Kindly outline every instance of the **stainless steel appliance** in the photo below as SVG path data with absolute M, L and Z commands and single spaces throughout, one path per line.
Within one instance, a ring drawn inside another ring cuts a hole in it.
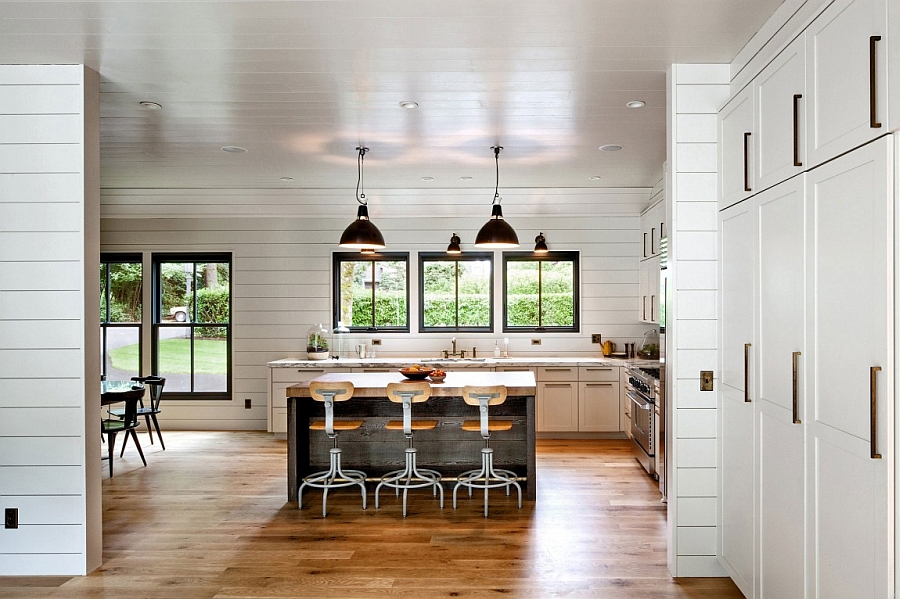
M 656 459 L 656 450 L 658 443 L 655 408 L 658 389 L 659 369 L 628 365 L 626 369 L 626 394 L 632 405 L 632 418 L 631 429 L 633 449 L 637 460 L 648 473 L 656 479 L 658 477 Z

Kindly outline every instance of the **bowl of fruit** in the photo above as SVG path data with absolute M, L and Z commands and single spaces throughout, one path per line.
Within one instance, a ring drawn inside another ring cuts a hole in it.
M 435 383 L 443 383 L 445 379 L 446 375 L 445 371 L 441 369 L 435 369 L 429 376 L 430 380 Z
M 429 367 L 416 364 L 409 367 L 400 368 L 399 371 L 402 375 L 408 379 L 415 380 L 423 380 L 433 373 L 434 369 Z

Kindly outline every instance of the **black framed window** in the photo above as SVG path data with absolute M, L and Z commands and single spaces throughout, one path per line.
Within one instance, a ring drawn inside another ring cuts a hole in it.
M 141 254 L 109 254 L 105 253 L 100 255 L 100 322 L 101 374 L 106 380 L 127 380 L 141 374 L 142 354 L 141 350 L 142 300 L 143 279 Z
M 528 332 L 532 331 L 561 332 L 578 332 L 580 291 L 579 278 L 579 252 L 550 252 L 540 255 L 528 252 L 503 252 L 503 272 L 504 332 Z
M 471 252 L 455 255 L 442 253 L 420 253 L 418 257 L 419 275 L 419 332 L 445 331 L 450 332 L 491 332 L 493 328 L 493 254 L 488 252 Z
M 384 253 L 338 252 L 333 254 L 333 323 L 335 327 L 339 321 L 351 331 L 409 332 L 409 253 Z
M 165 394 L 167 398 L 202 399 L 230 399 L 232 386 L 231 359 L 232 330 L 231 325 L 231 296 L 232 292 L 231 255 L 227 253 L 184 253 L 180 254 L 154 254 L 152 259 L 154 288 L 152 351 L 153 373 L 166 378 Z

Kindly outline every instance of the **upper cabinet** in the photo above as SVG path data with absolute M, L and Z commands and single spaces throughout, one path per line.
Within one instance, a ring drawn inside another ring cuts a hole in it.
M 757 139 L 754 156 L 755 191 L 766 189 L 803 171 L 806 160 L 806 143 L 804 137 L 806 108 L 810 100 L 805 84 L 806 58 L 805 35 L 800 35 L 768 65 L 753 82 L 751 86 L 756 104 L 754 129 Z
M 807 154 L 811 166 L 815 166 L 881 135 L 888 131 L 887 76 L 887 10 L 884 0 L 837 0 L 819 15 L 806 30 L 806 42 L 808 65 L 806 72 L 806 85 L 811 97 L 808 103 Z
M 719 202 L 720 210 L 737 203 L 753 194 L 752 175 L 750 160 L 752 154 L 754 113 L 751 88 L 747 87 L 735 96 L 719 113 L 719 187 L 720 191 Z
M 641 219 L 642 251 L 639 272 L 639 291 L 640 297 L 639 316 L 641 321 L 651 324 L 658 324 L 660 311 L 659 300 L 660 270 L 660 256 L 662 249 L 662 239 L 666 237 L 666 208 L 664 199 L 642 212 Z
M 641 260 L 650 258 L 659 255 L 661 248 L 661 240 L 665 235 L 665 201 L 659 201 L 658 203 L 644 211 L 641 216 L 641 231 L 642 239 Z

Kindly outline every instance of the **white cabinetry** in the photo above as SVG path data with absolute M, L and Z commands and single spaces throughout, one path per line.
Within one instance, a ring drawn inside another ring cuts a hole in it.
M 578 430 L 582 432 L 616 432 L 620 430 L 619 412 L 620 402 L 620 396 L 619 367 L 580 367 L 579 372 L 579 409 Z
M 660 311 L 659 302 L 661 237 L 665 235 L 665 201 L 661 200 L 641 214 L 642 250 L 642 257 L 639 263 L 639 317 L 642 322 L 658 324 Z
M 620 368 L 616 366 L 589 366 L 585 367 L 541 367 L 537 369 L 537 432 L 619 432 L 621 428 L 620 408 L 621 402 Z
M 807 154 L 811 166 L 819 165 L 829 159 L 864 143 L 888 131 L 887 98 L 887 9 L 884 0 L 836 0 L 817 17 L 806 29 L 807 58 L 808 62 L 806 85 L 810 93 L 808 107 Z
M 773 187 L 720 214 L 720 299 L 719 488 L 720 562 L 747 597 L 893 597 L 894 497 L 891 468 L 894 449 L 892 426 L 894 374 L 891 348 L 894 342 L 892 137 L 871 143 Z
M 270 368 L 270 385 L 268 401 L 268 432 L 279 434 L 287 434 L 287 409 L 286 388 L 292 385 L 306 382 L 327 372 L 350 372 L 349 368 Z
M 540 399 L 537 404 L 536 427 L 537 432 L 569 432 L 578 430 L 578 367 L 538 367 L 537 372 L 537 392 Z
M 719 113 L 719 208 L 724 209 L 739 202 L 752 194 L 752 172 L 750 162 L 752 155 L 752 134 L 754 118 L 752 91 L 749 86 L 728 101 L 730 102 Z

